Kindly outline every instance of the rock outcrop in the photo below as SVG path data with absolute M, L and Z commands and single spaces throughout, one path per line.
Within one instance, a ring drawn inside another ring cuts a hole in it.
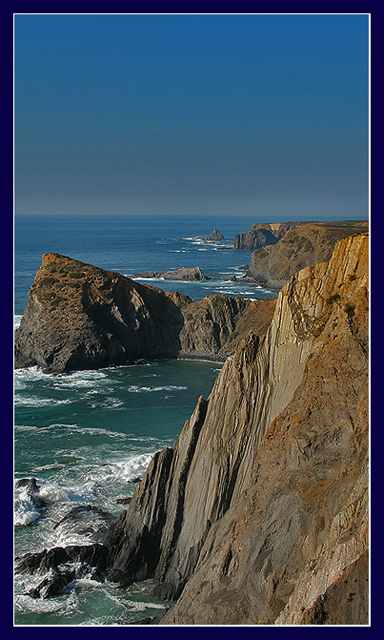
M 252 256 L 245 279 L 249 279 L 266 286 L 278 289 L 286 283 L 293 274 L 307 266 L 312 266 L 320 262 L 329 260 L 331 256 L 336 243 L 341 239 L 368 229 L 368 223 L 363 221 L 352 221 L 340 223 L 300 223 L 285 229 L 280 239 L 276 242 L 255 250 Z
M 160 624 L 328 624 L 366 624 L 368 620 L 368 437 L 368 237 L 364 233 L 338 241 L 330 261 L 300 270 L 280 292 L 273 319 L 265 338 L 249 334 L 227 360 L 207 401 L 202 396 L 174 446 L 155 454 L 142 481 L 137 485 L 129 509 L 115 520 L 104 540 L 114 561 L 108 578 L 126 585 L 153 576 L 158 582 L 157 595 L 178 601 L 163 617 Z
M 289 222 L 285 223 L 254 223 L 249 232 L 238 234 L 235 237 L 233 248 L 237 250 L 243 250 L 252 251 L 264 246 L 276 244 L 291 228 L 294 228 L 303 223 L 297 222 Z
M 179 350 L 178 336 L 183 324 L 183 314 L 167 295 L 158 289 L 142 285 L 114 272 L 110 272 L 58 254 L 46 254 L 29 293 L 27 309 L 15 334 L 15 367 L 38 365 L 47 371 L 58 372 L 79 369 L 92 369 L 114 365 L 130 364 L 140 358 L 177 357 Z
M 212 233 L 206 236 L 203 236 L 201 239 L 208 241 L 216 241 L 225 239 L 223 234 L 219 231 L 216 229 L 214 229 Z
M 197 304 L 187 296 L 169 292 L 134 281 L 115 272 L 110 272 L 58 254 L 43 255 L 43 264 L 37 273 L 29 294 L 27 309 L 15 334 L 15 364 L 16 368 L 37 365 L 50 373 L 130 364 L 142 358 L 210 357 L 224 359 L 234 350 L 236 344 L 248 327 L 264 334 L 272 317 L 274 301 L 254 303 L 237 297 L 233 301 L 225 296 L 210 296 Z
M 213 279 L 202 272 L 201 268 L 197 266 L 198 267 L 183 267 L 179 269 L 171 271 L 163 272 L 148 271 L 137 274 L 130 276 L 133 281 L 135 278 L 152 279 L 160 279 L 174 281 L 205 281 Z

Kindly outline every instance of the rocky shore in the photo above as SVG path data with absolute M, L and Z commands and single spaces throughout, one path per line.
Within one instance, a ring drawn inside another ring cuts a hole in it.
M 369 621 L 369 469 L 368 403 L 369 297 L 368 291 L 369 241 L 367 233 L 353 233 L 341 225 L 328 236 L 329 228 L 301 225 L 286 232 L 270 250 L 291 236 L 317 241 L 315 255 L 324 257 L 334 241 L 331 257 L 297 271 L 280 290 L 277 300 L 251 301 L 212 295 L 199 302 L 137 283 L 128 278 L 55 254 L 46 255 L 29 294 L 28 308 L 16 336 L 17 367 L 35 363 L 49 370 L 67 370 L 74 365 L 94 368 L 117 357 L 126 362 L 147 354 L 174 358 L 184 354 L 226 354 L 226 361 L 207 400 L 202 395 L 173 446 L 154 455 L 126 510 L 113 520 L 105 516 L 106 528 L 88 550 L 70 547 L 18 559 L 18 571 L 50 570 L 57 579 L 55 585 L 37 584 L 35 597 L 55 596 L 77 574 L 115 582 L 123 587 L 148 578 L 156 579 L 155 596 L 177 602 L 157 621 L 163 625 L 367 625 Z M 32 483 L 29 488 L 38 497 L 38 488 Z

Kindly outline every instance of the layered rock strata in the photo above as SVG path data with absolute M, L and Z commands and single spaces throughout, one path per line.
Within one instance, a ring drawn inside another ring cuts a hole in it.
M 29 293 L 27 308 L 19 328 L 15 331 L 15 367 L 37 365 L 50 373 L 130 364 L 140 359 L 187 357 L 225 359 L 248 329 L 264 334 L 272 317 L 275 302 L 243 300 L 239 297 L 230 299 L 225 296 L 209 296 L 198 304 L 185 295 L 164 292 L 160 289 L 139 283 L 117 273 L 104 270 L 58 254 L 46 254 Z
M 250 334 L 227 360 L 207 401 L 202 396 L 174 446 L 155 454 L 142 481 L 137 486 L 128 510 L 116 519 L 104 541 L 114 559 L 110 579 L 126 584 L 153 576 L 158 580 L 157 595 L 178 599 L 176 605 L 162 617 L 161 624 L 366 624 L 368 620 L 368 381 L 368 236 L 359 235 L 338 241 L 330 261 L 300 270 L 281 290 L 271 326 L 263 339 Z
M 307 266 L 312 266 L 320 262 L 329 260 L 337 242 L 341 239 L 368 229 L 368 223 L 361 221 L 354 221 L 341 223 L 301 223 L 286 229 L 280 239 L 273 244 L 256 249 L 252 255 L 245 278 L 259 283 L 266 286 L 278 289 L 285 284 L 293 274 Z

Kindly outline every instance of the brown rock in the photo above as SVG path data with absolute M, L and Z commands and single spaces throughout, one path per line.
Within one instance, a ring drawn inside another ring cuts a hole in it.
M 138 579 L 154 576 L 164 587 L 167 597 L 179 598 L 175 606 L 162 618 L 161 624 L 300 624 L 319 615 L 316 608 L 324 594 L 329 602 L 326 621 L 340 620 L 342 624 L 365 624 L 367 618 L 366 593 L 367 566 L 363 556 L 368 546 L 368 359 L 368 236 L 358 235 L 339 241 L 330 261 L 300 271 L 279 293 L 275 314 L 265 338 L 249 335 L 227 360 L 207 402 L 201 397 L 191 420 L 186 423 L 174 447 L 155 455 L 142 482 L 136 489 L 129 509 L 114 522 L 105 541 L 114 557 L 114 579 L 126 584 Z M 358 570 L 360 577 L 354 606 L 350 581 Z

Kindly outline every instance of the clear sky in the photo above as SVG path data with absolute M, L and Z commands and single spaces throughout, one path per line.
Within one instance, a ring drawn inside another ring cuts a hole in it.
M 367 15 L 84 15 L 19 15 L 15 15 L 15 213 L 56 214 L 60 213 L 245 215 L 250 214 L 267 219 L 346 219 L 368 217 L 369 19 Z

